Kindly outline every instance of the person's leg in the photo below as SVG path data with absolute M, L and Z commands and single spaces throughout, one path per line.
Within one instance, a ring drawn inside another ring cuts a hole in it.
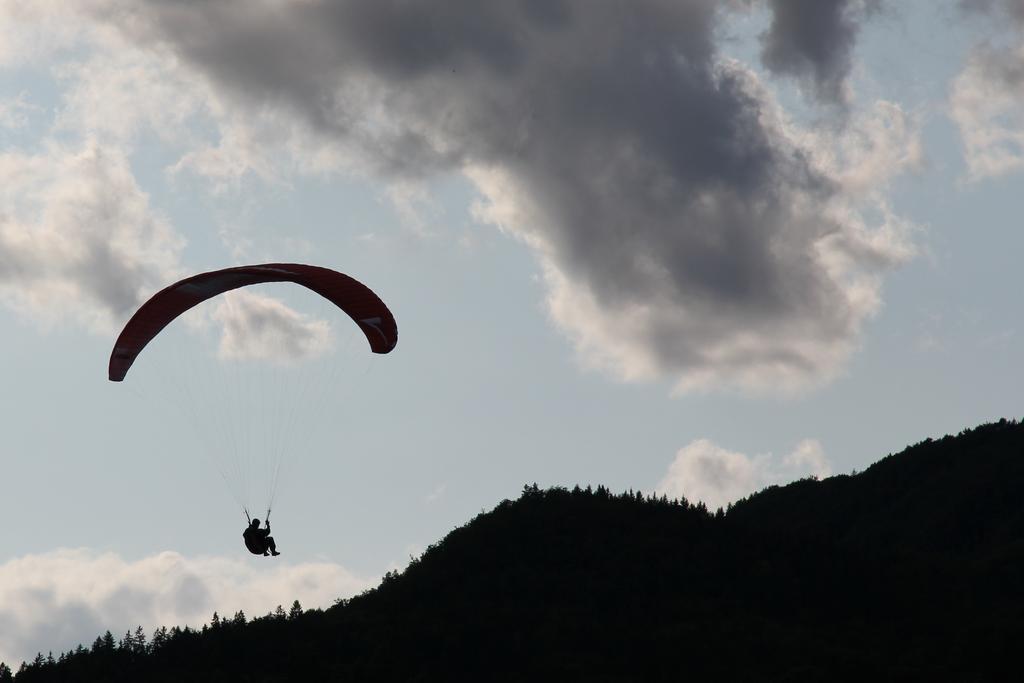
M 272 555 L 276 555 L 280 554 L 276 551 L 276 544 L 273 538 L 268 536 L 266 539 L 266 543 L 267 547 Z

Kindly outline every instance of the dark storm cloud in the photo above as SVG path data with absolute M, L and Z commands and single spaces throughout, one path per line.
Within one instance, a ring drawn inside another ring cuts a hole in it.
M 808 377 L 827 372 L 849 345 L 866 310 L 820 259 L 824 239 L 846 229 L 824 209 L 837 196 L 837 185 L 787 136 L 754 76 L 718 54 L 713 38 L 726 4 L 707 0 L 646 0 L 627 3 L 561 2 L 262 2 L 226 0 L 212 3 L 131 3 L 106 3 L 104 12 L 139 44 L 162 46 L 206 75 L 221 92 L 253 111 L 269 108 L 290 112 L 376 173 L 403 180 L 456 169 L 473 178 L 489 203 L 481 213 L 533 246 L 545 270 L 552 316 L 590 360 L 632 378 L 660 374 L 738 376 L 764 369 Z M 828 3 L 807 22 L 776 2 L 776 19 L 766 39 L 766 52 L 781 73 L 810 74 L 821 91 L 831 97 L 847 73 L 854 28 L 847 3 Z M 839 43 L 817 42 L 816 31 Z M 788 50 L 781 43 L 788 37 L 798 41 Z
M 762 37 L 762 58 L 765 65 L 775 73 L 793 76 L 811 82 L 818 97 L 829 102 L 842 103 L 844 99 L 844 87 L 851 68 L 851 56 L 859 29 L 859 22 L 867 12 L 878 7 L 880 0 L 768 0 L 772 13 L 771 25 Z
M 502 158 L 518 150 L 517 128 L 544 116 L 538 125 L 567 123 L 563 117 L 585 115 L 579 137 L 623 109 L 657 104 L 649 88 L 660 84 L 632 70 L 642 62 L 661 75 L 677 58 L 688 62 L 693 72 L 707 71 L 712 55 L 711 32 L 715 3 L 708 0 L 681 2 L 646 2 L 620 6 L 567 2 L 480 3 L 463 0 L 441 4 L 425 2 L 260 2 L 227 1 L 195 4 L 150 2 L 126 14 L 117 3 L 105 3 L 107 13 L 140 41 L 158 41 L 198 66 L 222 87 L 252 104 L 289 107 L 322 132 L 345 136 L 371 154 L 367 158 L 393 172 L 422 173 L 488 157 Z M 392 114 L 387 126 L 367 120 L 372 115 Z M 640 102 L 618 101 L 640 95 Z

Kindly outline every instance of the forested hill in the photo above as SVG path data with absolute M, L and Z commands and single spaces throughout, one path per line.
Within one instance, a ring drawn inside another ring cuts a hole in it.
M 448 535 L 400 574 L 388 574 L 378 588 L 328 609 L 223 621 L 199 631 L 173 629 L 149 638 L 99 638 L 93 647 L 22 667 L 16 681 L 428 681 L 583 680 L 594 681 L 709 680 L 809 681 L 832 680 L 1005 680 L 1004 670 L 1017 670 L 1024 623 L 1024 426 L 1003 420 L 936 441 L 929 440 L 885 458 L 862 473 L 771 488 L 718 513 L 685 503 L 598 490 L 526 487 L 517 501 L 505 501 Z

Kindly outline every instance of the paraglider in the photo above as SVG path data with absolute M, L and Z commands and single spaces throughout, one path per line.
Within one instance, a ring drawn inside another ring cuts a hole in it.
M 257 518 L 253 518 L 243 533 L 244 542 L 247 548 L 252 554 L 265 556 L 270 555 L 276 556 L 280 555 L 276 548 L 276 543 L 274 539 L 270 534 L 270 523 L 268 518 L 265 523 L 265 528 L 260 529 L 260 520 Z
M 398 339 L 396 322 L 390 310 L 378 296 L 361 282 L 331 269 L 312 265 L 289 263 L 270 263 L 235 267 L 196 274 L 181 280 L 157 292 L 137 309 L 118 336 L 109 358 L 108 377 L 111 382 L 122 382 L 144 349 L 173 321 L 187 311 L 210 299 L 239 288 L 268 283 L 295 283 L 310 290 L 348 315 L 356 323 L 374 354 L 387 354 L 395 348 Z M 269 515 L 281 462 L 264 463 L 274 480 L 269 489 L 264 528 L 260 528 L 259 520 L 250 518 L 246 495 L 235 495 L 250 523 L 243 535 L 249 552 L 260 555 L 278 555 L 275 541 L 270 535 Z M 236 463 L 233 467 L 223 468 L 221 472 L 227 482 L 230 474 L 239 478 L 242 486 L 249 486 L 250 471 L 234 472 L 240 466 Z M 287 440 L 280 436 L 284 430 L 280 427 L 275 433 L 277 443 L 265 447 L 280 450 L 287 449 Z M 246 452 L 240 461 L 242 469 L 253 467 L 253 454 Z M 260 415 L 251 417 L 250 430 L 260 426 L 257 422 L 266 418 Z M 290 405 L 280 412 L 290 416 L 300 411 Z M 244 392 L 235 391 L 234 403 L 244 403 Z M 223 410 L 225 400 L 210 408 L 211 414 Z M 199 414 L 205 412 L 190 405 L 193 411 Z M 235 434 L 236 428 L 221 430 Z M 189 392 L 189 404 L 196 394 Z M 234 451 L 248 450 L 235 446 Z
M 381 299 L 362 283 L 341 273 L 326 268 L 303 264 L 273 263 L 236 267 L 198 274 L 170 285 L 153 296 L 138 309 L 117 338 L 109 361 L 108 374 L 110 381 L 121 382 L 144 347 L 171 322 L 181 314 L 206 300 L 231 290 L 256 284 L 275 282 L 294 282 L 315 292 L 336 305 L 351 317 L 363 331 L 374 353 L 387 354 L 397 345 L 397 325 L 390 311 Z

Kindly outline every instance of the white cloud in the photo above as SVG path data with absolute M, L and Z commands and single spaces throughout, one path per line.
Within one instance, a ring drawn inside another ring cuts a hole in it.
M 214 557 L 187 558 L 170 551 L 132 561 L 114 554 L 85 549 L 61 549 L 50 552 L 23 556 L 0 564 L 0 659 L 16 669 L 19 662 L 40 652 L 68 650 L 81 643 L 88 647 L 96 637 L 109 628 L 117 637 L 140 624 L 150 633 L 159 625 L 199 626 L 208 621 L 214 610 L 227 617 L 242 609 L 250 618 L 271 612 L 279 603 L 286 607 L 297 598 L 305 608 L 328 607 L 339 597 L 349 597 L 375 585 L 376 581 L 358 577 L 339 565 L 328 563 L 289 564 L 277 558 L 272 562 L 257 558 L 252 561 Z
M 656 491 L 672 497 L 683 497 L 692 502 L 702 501 L 711 509 L 725 506 L 772 484 L 784 483 L 806 476 L 825 477 L 831 475 L 831 468 L 818 441 L 811 439 L 802 440 L 793 451 L 779 460 L 768 454 L 751 456 L 722 448 L 707 439 L 699 439 L 679 450 L 664 476 L 656 487 Z
M 189 171 L 213 182 L 212 190 L 219 194 L 238 187 L 248 174 L 269 182 L 278 182 L 281 176 L 277 170 L 272 148 L 264 143 L 249 125 L 221 125 L 219 141 L 212 145 L 203 145 L 185 154 L 168 169 L 174 175 Z
M 85 28 L 79 20 L 78 14 L 70 3 L 77 0 L 6 0 L 0 4 L 0 67 L 11 68 L 43 58 L 54 53 L 74 46 L 80 41 Z
M 446 483 L 440 483 L 424 497 L 424 502 L 427 504 L 433 504 L 443 499 L 446 493 Z
M 959 128 L 968 169 L 968 179 L 973 181 L 1014 172 L 1024 167 L 1024 4 L 1019 0 L 960 0 L 958 5 L 968 19 L 973 15 L 982 19 L 984 41 L 974 46 L 964 68 L 954 81 L 950 91 L 949 114 Z
M 41 0 L 35 1 L 13 0 L 0 6 L 0 65 L 13 66 L 46 60 L 60 90 L 61 100 L 54 131 L 97 140 L 103 145 L 130 149 L 143 133 L 154 135 L 167 145 L 167 151 L 180 156 L 166 168 L 171 176 L 190 171 L 210 181 L 205 187 L 216 193 L 238 188 L 245 177 L 257 178 L 266 183 L 287 184 L 288 172 L 320 173 L 344 168 L 343 156 L 332 142 L 312 133 L 307 125 L 283 108 L 271 104 L 247 109 L 222 93 L 203 73 L 181 60 L 157 41 L 135 44 L 115 27 L 119 20 L 130 24 L 143 18 L 137 7 L 113 0 Z
M 224 295 L 212 313 L 213 319 L 223 327 L 219 348 L 219 356 L 229 359 L 273 360 L 279 362 L 289 362 L 318 356 L 330 350 L 332 343 L 330 324 L 324 320 L 314 319 L 295 311 L 279 300 L 260 294 L 239 290 L 235 290 Z
M 821 444 L 815 439 L 805 439 L 799 443 L 795 449 L 783 458 L 783 466 L 789 471 L 796 473 L 796 476 L 805 476 L 826 477 L 831 475 L 831 467 L 826 458 Z
M 102 2 L 31 1 L 14 0 L 0 4 L 0 63 L 9 67 L 36 62 L 54 76 L 62 97 L 54 127 L 28 150 L 0 152 L 0 302 L 35 320 L 47 323 L 74 321 L 106 334 L 116 329 L 142 298 L 180 274 L 179 259 L 185 241 L 155 209 L 133 175 L 128 144 L 144 122 L 163 135 L 180 128 L 180 110 L 196 107 L 184 85 L 153 65 L 159 60 L 131 47 L 112 30 L 82 19 L 81 10 L 99 6 Z M 0 106 L 0 125 L 24 126 L 27 114 L 37 110 L 24 95 Z M 148 91 L 140 97 L 134 83 L 149 82 Z
M 123 321 L 141 298 L 166 283 L 178 272 L 178 258 L 184 242 L 168 223 L 150 208 L 147 195 L 137 186 L 126 157 L 119 151 L 88 142 L 82 148 L 70 150 L 54 143 L 38 154 L 0 153 L 0 301 L 29 317 L 50 323 L 70 318 L 107 332 Z
M 386 192 L 388 198 L 405 226 L 419 236 L 429 236 L 431 232 L 431 225 L 436 222 L 442 213 L 440 205 L 430 192 L 425 183 L 407 182 L 391 183 Z
M 0 99 L 0 128 L 16 129 L 21 128 L 27 125 L 31 114 L 38 113 L 42 111 L 41 107 L 34 105 L 28 101 L 27 93 L 23 92 L 16 97 L 4 99 Z
M 99 140 L 104 144 L 129 148 L 142 132 L 150 132 L 166 142 L 194 146 L 201 143 L 201 139 L 188 124 L 202 122 L 209 106 L 216 106 L 216 101 L 204 80 L 161 52 L 141 49 L 109 36 L 93 32 L 86 56 L 74 61 L 58 62 L 53 70 L 62 88 L 62 105 L 57 115 L 56 130 Z
M 1024 168 L 1024 43 L 1013 48 L 980 47 L 974 50 L 966 66 L 953 83 L 950 99 L 950 115 L 959 128 L 964 147 L 969 179 L 976 180 L 1005 174 Z
M 811 153 L 815 155 L 817 163 L 844 189 L 843 197 L 849 201 L 872 196 L 878 197 L 892 179 L 904 173 L 920 170 L 924 164 L 924 154 L 921 139 L 921 122 L 919 118 L 908 114 L 897 104 L 879 99 L 867 110 L 855 112 L 847 127 L 840 131 L 826 129 L 809 131 L 804 138 Z M 792 130 L 791 135 L 800 136 L 800 131 Z

